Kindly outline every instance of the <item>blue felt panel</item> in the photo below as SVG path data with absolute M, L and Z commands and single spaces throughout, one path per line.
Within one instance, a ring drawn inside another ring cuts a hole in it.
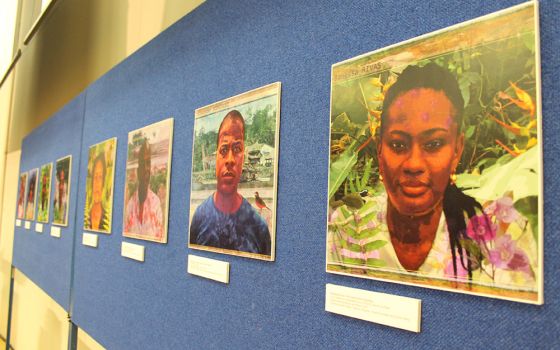
M 208 1 L 88 88 L 81 165 L 81 183 L 85 178 L 87 146 L 111 137 L 118 137 L 112 235 L 100 235 L 98 249 L 76 244 L 73 320 L 108 349 L 242 348 L 405 348 L 550 348 L 558 342 L 560 303 L 558 271 L 560 258 L 558 205 L 554 201 L 560 190 L 556 175 L 560 167 L 558 154 L 560 69 L 557 62 L 560 48 L 555 21 L 560 13 L 558 1 L 542 1 L 541 9 L 545 160 L 545 306 L 538 306 L 335 275 L 325 274 L 325 244 L 327 203 L 330 71 L 332 63 L 517 4 L 517 0 L 485 1 L 381 1 Z M 187 249 L 188 215 L 194 109 L 275 81 L 282 81 L 281 134 L 280 145 L 276 261 L 272 263 Z M 168 245 L 122 238 L 122 220 L 127 132 L 170 116 L 175 118 Z M 324 292 L 326 282 L 423 299 L 422 333 L 415 334 L 324 312 Z M 186 259 L 189 252 L 231 262 L 231 283 L 225 285 L 186 274 Z M 147 250 L 144 264 L 120 256 L 121 241 L 143 244 Z M 81 187 L 78 197 L 78 222 L 83 218 L 85 192 Z
M 33 281 L 66 310 L 70 310 L 70 289 L 72 273 L 72 261 L 74 234 L 76 198 L 78 191 L 78 169 L 82 136 L 82 131 L 85 102 L 85 93 L 82 93 L 30 134 L 23 140 L 20 167 L 20 172 L 27 171 L 34 168 L 39 168 L 46 163 L 53 162 L 49 218 L 49 223 L 43 224 L 43 233 L 36 233 L 35 228 L 35 220 L 31 226 L 31 230 L 26 230 L 23 226 L 15 228 L 13 254 L 13 265 Z M 68 227 L 61 227 L 61 238 L 50 237 L 50 232 L 53 215 L 54 177 L 56 173 L 55 164 L 56 160 L 72 154 L 72 168 L 70 184 Z

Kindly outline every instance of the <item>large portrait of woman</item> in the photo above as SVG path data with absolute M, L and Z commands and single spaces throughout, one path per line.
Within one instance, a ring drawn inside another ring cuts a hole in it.
M 542 162 L 540 120 L 540 80 L 536 4 L 529 3 L 334 65 L 332 71 L 331 112 L 331 135 L 327 248 L 327 271 L 337 273 L 538 304 L 542 302 Z
M 110 234 L 112 225 L 113 194 L 114 182 L 114 168 L 117 138 L 112 138 L 89 147 L 88 168 L 86 182 L 86 200 L 84 212 L 84 229 L 86 230 Z

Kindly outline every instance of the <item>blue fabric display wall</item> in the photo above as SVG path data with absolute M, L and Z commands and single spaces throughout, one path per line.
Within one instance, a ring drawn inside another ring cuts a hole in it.
M 79 186 L 78 166 L 82 141 L 82 132 L 85 103 L 85 94 L 82 93 L 54 115 L 46 122 L 37 128 L 23 140 L 20 167 L 20 173 L 34 169 L 51 162 L 53 167 L 51 186 L 49 224 L 43 224 L 43 233 L 35 232 L 35 226 L 37 214 L 29 229 L 25 229 L 23 223 L 21 227 L 16 227 L 14 234 L 14 244 L 13 265 L 33 281 L 66 310 L 70 311 L 70 302 L 73 252 L 75 233 L 75 207 Z M 68 227 L 61 226 L 60 238 L 54 237 L 50 235 L 53 218 L 54 178 L 56 174 L 56 159 L 72 155 L 72 168 L 71 172 L 68 217 Z
M 558 270 L 560 259 L 558 227 L 560 219 L 554 197 L 560 194 L 558 148 L 560 87 L 559 42 L 555 22 L 560 14 L 560 3 L 551 0 L 540 2 L 545 186 L 545 305 L 539 306 L 329 274 L 325 273 L 325 248 L 329 143 L 330 65 L 352 57 L 521 3 L 515 0 L 485 1 L 402 1 L 398 3 L 377 1 L 241 1 L 209 0 L 87 88 L 81 160 L 74 165 L 80 171 L 77 207 L 72 320 L 108 349 L 162 348 L 259 348 L 483 348 L 525 347 L 552 348 L 558 345 L 560 307 Z M 194 109 L 275 81 L 282 81 L 276 247 L 276 262 L 267 262 L 187 249 L 187 240 Z M 175 118 L 172 164 L 168 244 L 159 244 L 122 237 L 122 224 L 127 132 L 169 117 Z M 422 299 L 422 332 L 417 334 L 324 312 L 325 283 L 330 283 Z M 88 146 L 117 136 L 112 234 L 99 234 L 98 249 L 81 245 Z M 226 285 L 186 274 L 186 260 L 189 253 L 231 262 L 230 283 Z M 146 257 L 143 263 L 122 257 L 120 251 L 123 240 L 146 246 Z M 38 165 L 38 158 L 27 153 L 28 142 L 37 136 L 35 131 L 25 142 L 22 170 Z M 53 265 L 29 274 L 32 279 L 56 272 Z M 16 243 L 17 267 L 23 267 L 23 243 Z M 39 283 L 49 294 L 48 283 Z M 31 234 L 18 230 L 17 235 Z

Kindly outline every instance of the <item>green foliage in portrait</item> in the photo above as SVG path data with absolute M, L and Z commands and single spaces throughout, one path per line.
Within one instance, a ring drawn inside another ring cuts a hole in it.
M 368 225 L 378 213 L 375 201 L 370 201 L 361 206 L 360 209 L 350 210 L 344 205 L 339 208 L 342 215 L 329 223 L 329 230 L 333 233 L 336 240 L 340 246 L 336 254 L 340 254 L 336 260 L 348 264 L 353 265 L 373 267 L 382 267 L 386 265 L 385 261 L 377 257 L 377 251 L 389 243 L 385 240 L 379 239 L 375 236 L 385 228 L 381 225 L 375 226 Z
M 50 193 L 51 189 L 51 181 L 52 163 L 50 163 L 41 167 L 39 176 L 38 199 L 38 205 L 37 220 L 40 222 L 47 222 L 49 218 Z
M 515 174 L 512 170 L 519 158 L 538 159 L 533 153 L 537 151 L 537 102 L 534 33 L 528 33 L 518 37 L 494 42 L 417 61 L 409 64 L 423 66 L 429 63 L 435 63 L 447 69 L 456 77 L 465 105 L 461 129 L 464 134 L 464 151 L 457 169 L 460 179 L 458 183 L 462 188 L 470 190 L 480 198 L 494 199 L 508 190 L 502 181 Z M 376 140 L 379 130 L 382 105 L 385 93 L 408 64 L 333 84 L 332 93 L 331 126 L 331 162 L 329 188 L 329 199 L 339 200 L 353 192 L 358 192 L 366 188 L 372 192 L 378 182 L 376 148 Z M 511 185 L 525 183 L 522 187 L 527 189 L 518 199 L 538 194 L 538 164 L 531 164 L 528 172 L 505 182 Z M 495 178 L 491 186 L 488 178 Z M 366 179 L 365 183 L 355 179 Z

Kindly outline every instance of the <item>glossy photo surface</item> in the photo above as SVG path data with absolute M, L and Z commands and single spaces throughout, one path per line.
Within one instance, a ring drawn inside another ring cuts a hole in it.
M 280 107 L 280 83 L 274 83 L 233 97 L 196 110 L 195 115 L 189 237 L 189 247 L 193 248 L 266 260 L 274 260 L 278 147 L 278 138 Z
M 114 185 L 114 175 L 115 155 L 117 142 L 116 138 L 111 138 L 90 147 L 89 149 L 88 164 L 86 182 L 86 200 L 84 214 L 84 230 L 99 232 L 110 234 L 112 226 L 113 193 Z
M 173 119 L 167 119 L 162 121 L 131 132 L 128 137 L 126 176 L 123 222 L 123 236 L 163 243 L 167 243 L 167 219 L 169 196 L 169 184 L 171 165 L 171 155 L 173 128 Z
M 328 226 L 326 255 L 328 272 L 416 285 L 538 304 L 542 302 L 542 175 L 539 48 L 535 4 L 529 3 L 448 28 L 339 63 L 332 67 L 331 119 Z

